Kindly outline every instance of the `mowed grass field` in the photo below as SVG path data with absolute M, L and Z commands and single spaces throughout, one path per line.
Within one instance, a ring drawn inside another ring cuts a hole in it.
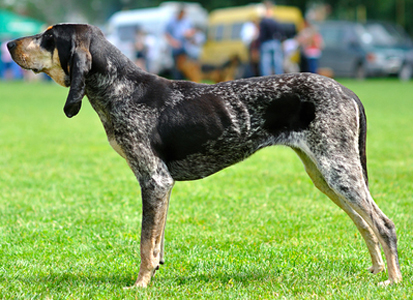
M 124 290 L 136 281 L 140 260 L 139 249 L 141 214 L 140 190 L 137 182 L 124 160 L 113 151 L 108 143 L 101 123 L 85 97 L 80 115 L 70 119 L 65 118 L 62 110 L 68 90 L 53 83 L 0 82 L 0 299 L 413 299 L 413 83 L 404 83 L 391 79 L 374 79 L 360 82 L 348 80 L 340 81 L 358 94 L 365 106 L 368 120 L 368 163 L 371 192 L 379 206 L 396 224 L 399 241 L 399 252 L 403 282 L 386 288 L 378 287 L 379 282 L 387 279 L 387 272 L 372 276 L 367 270 L 371 263 L 364 241 L 347 215 L 314 187 L 295 153 L 286 147 L 265 148 L 245 161 L 200 181 L 178 182 L 173 190 L 166 231 L 166 261 L 146 290 Z

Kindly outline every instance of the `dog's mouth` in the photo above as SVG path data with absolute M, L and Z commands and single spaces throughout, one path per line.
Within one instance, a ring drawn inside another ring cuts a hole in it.
M 31 71 L 32 71 L 36 74 L 38 74 L 44 71 L 42 70 L 44 69 L 41 69 L 37 67 L 30 67 L 20 64 L 19 63 L 20 67 L 21 67 L 26 70 Z
M 19 57 L 15 57 L 13 54 L 12 56 L 13 60 L 23 69 L 27 70 L 31 71 L 30 70 L 37 74 L 41 72 L 42 70 L 38 69 L 40 68 L 35 68 L 28 66 L 28 63 L 25 56 Z
M 38 66 L 33 66 L 33 63 L 29 63 L 31 62 L 26 58 L 28 58 L 27 55 L 23 54 L 24 55 L 16 55 L 13 53 L 11 53 L 12 55 L 13 60 L 22 68 L 26 70 L 32 71 L 37 74 L 43 72 L 43 68 L 42 68 Z
M 37 74 L 42 72 L 43 71 L 37 68 L 33 68 L 27 67 L 23 65 L 19 64 L 20 67 L 26 70 L 31 71 L 32 71 Z

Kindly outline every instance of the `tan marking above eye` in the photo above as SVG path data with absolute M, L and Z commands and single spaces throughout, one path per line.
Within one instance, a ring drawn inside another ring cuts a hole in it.
M 53 26 L 49 26 L 45 31 L 47 31 L 53 28 Z

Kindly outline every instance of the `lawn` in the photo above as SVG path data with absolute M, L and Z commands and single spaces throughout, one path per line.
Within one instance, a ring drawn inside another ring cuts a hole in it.
M 363 81 L 341 80 L 343 84 L 356 92 L 364 103 L 368 119 L 368 162 L 371 191 L 378 205 L 396 223 L 399 242 L 399 255 L 404 282 L 383 289 L 376 285 L 387 278 L 387 274 L 371 275 L 366 271 L 371 262 L 364 242 L 349 217 L 313 186 L 297 156 L 287 147 L 273 147 L 262 150 L 244 162 L 199 181 L 177 183 L 173 191 L 166 232 L 166 262 L 157 273 L 150 286 L 144 290 L 125 290 L 124 287 L 132 285 L 138 274 L 141 207 L 139 186 L 128 166 L 110 147 L 99 119 L 85 98 L 80 115 L 68 120 L 62 110 L 68 90 L 51 83 L 0 82 L 0 299 L 323 299 L 411 299 L 413 292 L 413 84 L 390 79 L 375 79 Z

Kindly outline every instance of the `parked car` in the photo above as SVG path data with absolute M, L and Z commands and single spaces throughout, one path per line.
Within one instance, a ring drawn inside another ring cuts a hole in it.
M 371 21 L 364 25 L 369 35 L 369 43 L 382 55 L 375 58 L 378 60 L 384 60 L 386 63 L 384 72 L 391 75 L 397 75 L 402 80 L 410 80 L 413 74 L 413 42 L 403 29 L 403 28 L 392 23 Z
M 227 61 L 232 57 L 236 56 L 240 59 L 242 63 L 246 63 L 249 58 L 247 46 L 243 42 L 241 38 L 241 32 L 244 24 L 255 20 L 259 20 L 265 7 L 261 4 L 249 4 L 249 5 L 216 9 L 210 12 L 209 16 L 207 40 L 203 48 L 201 56 L 201 61 L 203 64 L 217 66 L 221 65 Z M 295 36 L 304 26 L 304 20 L 301 12 L 297 7 L 276 5 L 274 8 L 274 17 L 282 26 L 285 34 L 285 38 L 290 38 Z
M 354 22 L 340 21 L 327 21 L 317 24 L 324 41 L 325 46 L 319 62 L 319 68 L 329 68 L 333 71 L 334 76 L 363 78 L 367 76 L 387 76 L 393 74 L 398 74 L 405 79 L 411 77 L 412 69 L 412 53 L 406 45 L 404 50 L 395 42 L 390 42 L 396 39 L 393 33 L 388 33 L 385 28 L 377 23 L 372 23 L 362 24 Z
M 179 9 L 184 5 L 186 15 L 194 26 L 205 29 L 207 25 L 208 17 L 208 13 L 199 3 L 191 2 L 176 2 L 170 1 L 161 3 L 159 7 L 122 11 L 117 12 L 110 17 L 108 21 L 108 39 L 128 57 L 135 61 L 135 50 L 134 43 L 137 30 L 141 30 L 151 37 L 152 43 L 151 47 L 153 51 L 148 58 L 151 72 L 159 74 L 167 71 L 171 69 L 173 65 L 173 60 L 171 51 L 167 44 L 166 39 L 164 34 L 166 26 L 173 16 L 177 14 Z
M 365 28 L 360 24 L 354 22 L 340 21 L 328 21 L 317 24 L 319 31 L 323 38 L 324 44 L 324 48 L 319 63 L 319 68 L 329 68 L 333 71 L 334 76 L 343 77 L 350 77 L 363 78 L 367 76 L 373 75 L 378 72 L 370 62 L 369 58 L 370 58 L 367 44 L 363 40 L 363 34 L 365 34 Z

